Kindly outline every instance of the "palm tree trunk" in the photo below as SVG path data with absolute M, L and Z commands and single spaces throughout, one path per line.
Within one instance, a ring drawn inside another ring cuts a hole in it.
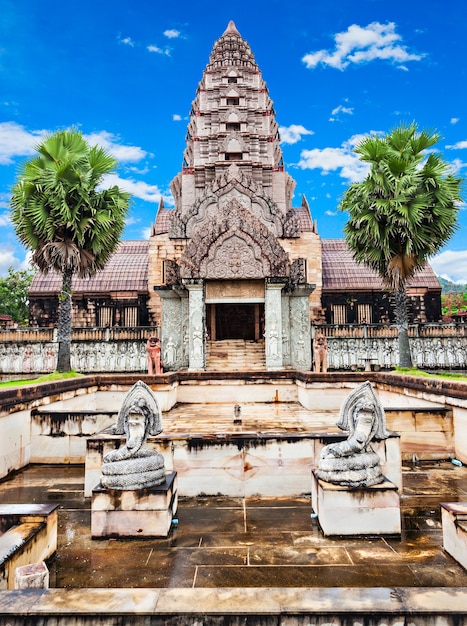
M 72 282 L 73 270 L 66 268 L 63 273 L 62 292 L 61 290 L 60 299 L 57 335 L 58 345 L 57 372 L 69 372 L 71 369 L 71 358 L 70 354 L 71 340 L 71 322 L 72 300 Z
M 399 364 L 399 367 L 406 368 L 410 368 L 413 366 L 410 348 L 408 330 L 407 295 L 405 285 L 394 292 L 394 308 L 396 324 L 398 329 Z

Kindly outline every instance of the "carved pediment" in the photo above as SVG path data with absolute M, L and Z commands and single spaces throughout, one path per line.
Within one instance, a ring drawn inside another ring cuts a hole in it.
M 219 211 L 214 220 L 195 231 L 181 259 L 180 273 L 182 278 L 233 279 L 259 279 L 276 276 L 287 276 L 289 272 L 289 261 L 288 256 L 273 234 L 260 220 L 233 198 Z

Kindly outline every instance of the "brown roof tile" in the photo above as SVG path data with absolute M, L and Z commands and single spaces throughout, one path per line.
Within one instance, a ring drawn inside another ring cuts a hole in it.
M 121 241 L 116 251 L 111 257 L 103 270 L 88 279 L 73 277 L 72 288 L 75 294 L 102 294 L 117 291 L 127 291 L 141 293 L 148 292 L 148 240 L 141 241 Z M 32 282 L 29 292 L 31 294 L 55 294 L 59 292 L 62 284 L 61 275 L 54 272 L 45 273 L 37 272 Z
M 170 221 L 170 219 L 173 214 L 174 209 L 159 208 L 156 218 L 155 224 L 154 225 L 152 234 L 155 235 L 163 234 L 168 232 Z
M 296 214 L 299 218 L 300 222 L 300 228 L 301 232 L 313 232 L 313 224 L 310 212 L 307 207 L 296 208 L 292 209 Z
M 364 265 L 356 263 L 344 239 L 322 239 L 322 248 L 323 291 L 353 290 L 383 290 L 383 283 L 376 273 Z M 417 273 L 409 283 L 409 287 L 424 287 L 432 289 L 440 289 L 440 284 L 431 267 L 427 264 L 424 269 Z

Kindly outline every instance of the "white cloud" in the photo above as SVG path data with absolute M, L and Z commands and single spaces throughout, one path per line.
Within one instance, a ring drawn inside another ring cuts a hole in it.
M 173 114 L 172 119 L 174 121 L 181 121 L 182 119 L 182 117 L 178 114 Z
M 170 56 L 170 49 L 168 48 L 161 48 L 155 45 L 149 45 L 148 47 L 147 45 L 147 50 L 152 53 L 155 53 L 163 55 Z
M 120 43 L 134 47 L 135 45 L 134 41 L 129 37 L 127 37 L 119 39 Z
M 21 157 L 33 155 L 36 152 L 35 147 L 40 141 L 43 136 L 48 132 L 44 130 L 35 130 L 29 131 L 15 122 L 2 122 L 0 125 L 0 164 L 7 165 L 14 163 L 14 157 Z
M 407 69 L 402 63 L 419 60 L 425 55 L 410 53 L 405 46 L 401 45 L 401 36 L 395 33 L 395 23 L 382 24 L 378 22 L 374 22 L 364 27 L 353 24 L 344 32 L 336 33 L 335 38 L 335 47 L 334 51 L 322 50 L 306 54 L 302 59 L 308 69 L 316 68 L 320 64 L 338 69 L 343 70 L 350 64 L 357 64 L 370 62 L 376 60 L 385 60 Z
M 13 164 L 15 157 L 33 156 L 36 152 L 36 147 L 45 136 L 51 133 L 50 131 L 42 130 L 36 130 L 28 131 L 22 126 L 14 122 L 4 122 L 0 124 L 0 164 L 6 165 Z M 118 136 L 112 134 L 104 130 L 99 132 L 89 134 L 82 136 L 92 145 L 100 145 L 115 157 L 118 161 L 125 162 L 137 162 L 148 155 L 141 147 L 124 145 L 120 144 Z
M 346 114 L 352 115 L 354 111 L 354 109 L 350 107 L 346 107 L 342 105 L 339 105 L 332 110 L 331 115 L 337 115 L 341 113 Z
M 145 227 L 141 232 L 142 239 L 147 240 L 150 238 L 151 232 L 151 227 Z
M 338 117 L 342 114 L 351 115 L 353 115 L 354 109 L 355 108 L 350 107 L 346 107 L 342 105 L 339 105 L 333 109 L 331 113 L 331 117 L 328 119 L 332 122 L 337 121 Z
M 437 275 L 441 276 L 455 282 L 467 283 L 467 250 L 461 251 L 455 251 L 447 250 L 437 255 L 430 259 L 430 264 Z
M 86 135 L 82 135 L 90 145 L 99 145 L 107 151 L 119 161 L 122 162 L 138 162 L 148 155 L 143 149 L 137 146 L 121 145 L 123 144 L 118 143 L 119 137 L 111 133 L 104 130 L 99 132 Z
M 9 267 L 19 268 L 21 263 L 19 259 L 15 255 L 14 250 L 0 250 L 0 275 L 6 275 Z
M 117 174 L 109 174 L 104 177 L 101 187 L 106 188 L 116 185 L 133 196 L 147 202 L 160 203 L 161 196 L 167 206 L 173 206 L 173 198 L 171 194 L 167 192 L 162 192 L 158 185 L 151 185 L 143 181 L 137 181 L 133 179 L 127 179 L 119 177 Z
M 12 222 L 11 221 L 11 217 L 9 213 L 4 213 L 0 214 L 0 227 L 11 226 Z
M 450 123 L 454 125 L 458 123 L 460 120 L 460 118 L 454 117 L 452 119 L 451 117 Z
M 451 163 L 452 168 L 454 173 L 458 173 L 462 170 L 467 167 L 467 163 L 462 161 L 461 159 L 454 159 Z
M 163 32 L 164 36 L 165 36 L 170 39 L 177 38 L 179 37 L 181 33 L 178 30 L 174 29 L 168 29 Z
M 362 181 L 368 173 L 370 168 L 368 164 L 361 161 L 353 151 L 353 149 L 366 135 L 354 135 L 350 139 L 343 143 L 341 147 L 337 148 L 328 147 L 323 149 L 302 150 L 300 160 L 297 165 L 302 169 L 320 169 L 324 175 L 332 171 L 339 171 L 340 176 L 352 183 Z
M 304 127 L 305 126 L 293 124 L 287 127 L 283 126 L 279 126 L 279 131 L 281 139 L 281 143 L 290 144 L 294 144 L 300 141 L 304 135 L 313 135 L 314 131 L 309 130 Z
M 467 140 L 464 140 L 457 142 L 454 144 L 450 145 L 446 145 L 446 148 L 449 149 L 466 149 L 467 147 Z

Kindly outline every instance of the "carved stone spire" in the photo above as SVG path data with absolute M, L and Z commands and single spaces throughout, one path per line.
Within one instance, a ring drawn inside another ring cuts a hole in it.
M 239 31 L 237 29 L 233 20 L 230 20 L 228 25 L 226 29 L 223 34 L 224 35 L 233 33 L 234 34 L 240 35 Z
M 224 180 L 232 180 L 229 170 L 233 162 L 238 166 L 236 179 L 251 188 L 253 184 L 275 202 L 280 212 L 285 216 L 290 208 L 295 182 L 284 170 L 279 133 L 273 103 L 249 45 L 241 36 L 234 23 L 230 21 L 224 33 L 215 43 L 192 104 L 183 161 L 183 170 L 171 183 L 177 211 L 182 215 L 192 210 L 193 202 L 199 199 L 211 185 L 222 186 Z

